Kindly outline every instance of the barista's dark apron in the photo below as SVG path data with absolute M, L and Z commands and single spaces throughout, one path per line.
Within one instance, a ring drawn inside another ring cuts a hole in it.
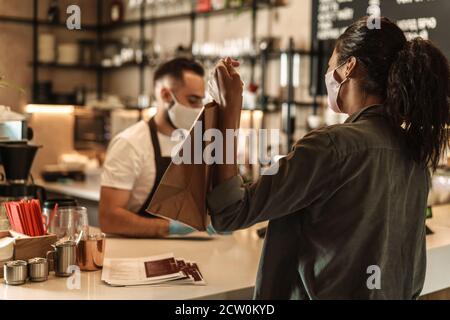
M 139 215 L 145 217 L 150 218 L 154 218 L 156 217 L 146 212 L 147 207 L 148 207 L 155 192 L 166 170 L 171 162 L 171 157 L 161 157 L 161 151 L 157 131 L 156 121 L 155 123 L 154 117 L 152 117 L 149 122 L 149 126 L 150 134 L 154 152 L 154 156 L 156 169 L 156 174 L 154 183 L 153 187 L 148 196 L 146 200 L 138 212 Z

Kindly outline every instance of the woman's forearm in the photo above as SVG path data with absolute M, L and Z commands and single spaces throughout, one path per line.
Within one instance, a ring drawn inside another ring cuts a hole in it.
M 238 112 L 233 115 L 225 111 L 227 110 L 221 110 L 219 113 L 219 129 L 223 136 L 223 149 L 222 151 L 224 163 L 216 165 L 214 171 L 213 187 L 215 187 L 239 174 L 237 162 L 237 146 L 238 140 L 236 132 L 239 130 L 240 122 L 240 107 Z M 227 130 L 232 130 L 233 134 L 231 135 L 227 135 Z M 229 158 L 233 159 L 232 163 L 227 163 L 226 159 L 231 159 Z M 234 138 L 232 139 L 227 139 L 229 136 Z
M 234 68 L 240 65 L 238 62 L 228 58 L 219 62 L 216 70 L 221 99 L 220 100 L 218 127 L 222 134 L 223 146 L 222 154 L 224 159 L 224 164 L 217 164 L 214 169 L 213 188 L 232 178 L 238 175 L 237 156 L 237 130 L 239 129 L 242 104 L 243 100 L 243 84 L 239 75 Z M 227 134 L 227 130 L 232 130 L 232 135 Z M 230 135 L 234 139 L 228 139 Z M 232 162 L 225 160 L 232 159 Z

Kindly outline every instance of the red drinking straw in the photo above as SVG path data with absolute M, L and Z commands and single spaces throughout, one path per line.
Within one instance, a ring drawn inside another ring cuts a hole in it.
M 58 209 L 58 205 L 56 202 L 53 210 L 48 220 L 47 226 L 46 227 L 45 232 L 47 235 L 47 232 L 56 213 Z

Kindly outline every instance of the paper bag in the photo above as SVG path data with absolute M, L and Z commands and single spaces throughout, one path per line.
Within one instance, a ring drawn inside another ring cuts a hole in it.
M 194 228 L 200 231 L 205 231 L 209 223 L 206 204 L 206 195 L 211 187 L 211 178 L 213 166 L 205 164 L 202 157 L 201 164 L 194 164 L 194 149 L 197 142 L 194 136 L 196 127 L 199 128 L 199 122 L 191 128 L 189 135 L 190 139 L 185 139 L 182 150 L 191 150 L 191 164 L 176 164 L 172 161 L 165 173 L 147 209 L 148 213 L 164 218 L 178 221 Z M 210 128 L 217 128 L 218 123 L 218 110 L 219 106 L 214 102 L 205 106 L 197 121 L 201 121 L 202 127 L 201 135 L 203 138 L 203 133 Z M 211 142 L 202 142 L 202 156 L 204 148 Z M 183 148 L 186 143 L 190 143 L 190 148 Z M 198 150 L 196 150 L 197 155 L 198 157 Z

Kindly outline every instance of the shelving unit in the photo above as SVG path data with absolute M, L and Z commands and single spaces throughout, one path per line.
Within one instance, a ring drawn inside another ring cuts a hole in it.
M 23 17 L 17 17 L 0 15 L 0 22 L 5 23 L 22 24 L 26 26 L 33 26 L 34 24 L 34 19 L 27 18 Z M 44 20 L 38 19 L 37 21 L 37 25 L 40 26 L 45 26 L 59 28 L 66 28 L 66 25 L 63 23 L 57 23 L 57 24 L 49 22 Z M 97 25 L 93 25 L 83 24 L 82 29 L 82 31 L 96 31 L 98 27 Z
M 251 81 L 260 85 L 261 91 L 260 100 L 261 110 L 266 111 L 272 110 L 268 105 L 274 105 L 278 111 L 282 104 L 287 105 L 288 117 L 291 117 L 291 109 L 295 107 L 312 107 L 315 113 L 318 106 L 316 97 L 311 101 L 296 101 L 294 96 L 293 73 L 293 55 L 298 55 L 312 58 L 320 53 L 302 50 L 296 50 L 292 39 L 287 50 L 268 51 L 263 49 L 259 54 L 240 56 L 239 59 L 248 62 L 251 67 Z M 190 48 L 196 42 L 195 25 L 198 18 L 205 18 L 236 13 L 251 12 L 251 39 L 253 46 L 257 49 L 257 28 L 258 10 L 277 8 L 279 5 L 253 0 L 252 3 L 239 8 L 227 8 L 206 12 L 195 12 L 195 0 L 192 0 L 192 8 L 191 12 L 148 18 L 144 1 L 139 11 L 139 18 L 118 23 L 107 23 L 103 21 L 104 0 L 96 0 L 97 20 L 96 24 L 82 24 L 82 31 L 94 32 L 96 50 L 101 51 L 105 45 L 107 33 L 128 28 L 139 28 L 139 41 L 141 49 L 144 53 L 146 41 L 146 26 L 182 20 L 190 20 Z M 8 23 L 21 24 L 32 27 L 33 33 L 33 59 L 31 63 L 33 74 L 33 103 L 37 96 L 36 88 L 39 78 L 40 69 L 79 70 L 96 73 L 96 89 L 98 98 L 102 99 L 103 87 L 103 78 L 105 73 L 126 68 L 137 68 L 139 80 L 139 93 L 144 95 L 146 85 L 145 72 L 146 68 L 155 66 L 157 62 L 129 63 L 118 66 L 105 67 L 100 64 L 90 65 L 81 64 L 67 65 L 55 63 L 43 63 L 38 60 L 39 28 L 66 28 L 64 23 L 53 24 L 38 17 L 39 0 L 33 0 L 33 15 L 32 19 L 17 17 L 0 16 L 0 23 Z M 266 92 L 267 66 L 269 61 L 280 59 L 283 54 L 287 54 L 288 60 L 288 71 L 287 98 L 283 100 L 268 96 Z M 192 57 L 202 62 L 211 61 L 216 61 L 221 57 L 201 56 L 192 55 Z M 261 70 L 261 79 L 255 80 L 255 70 L 258 66 Z M 286 127 L 288 136 L 292 136 L 294 128 L 288 123 Z

